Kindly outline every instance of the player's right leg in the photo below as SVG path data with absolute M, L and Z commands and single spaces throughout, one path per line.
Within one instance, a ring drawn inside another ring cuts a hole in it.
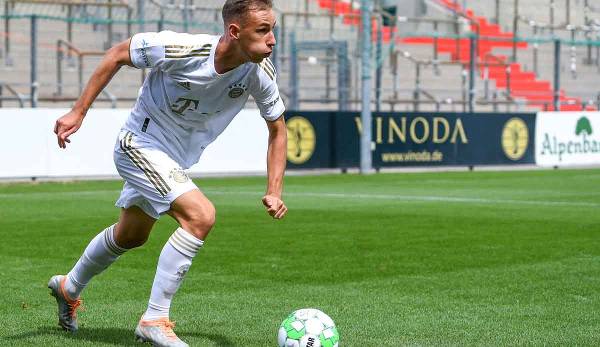
M 76 310 L 81 305 L 80 293 L 94 276 L 100 273 L 117 260 L 119 256 L 128 250 L 142 245 L 147 239 L 155 220 L 142 211 L 138 206 L 122 209 L 118 223 L 110 226 L 102 231 L 89 243 L 84 252 L 70 272 L 66 275 L 56 275 L 51 278 L 48 284 L 52 295 L 57 299 L 59 324 L 65 330 L 73 332 L 78 329 Z

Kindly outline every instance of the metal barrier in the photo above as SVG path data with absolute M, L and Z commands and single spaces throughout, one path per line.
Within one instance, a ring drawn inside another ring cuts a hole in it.
M 164 20 L 164 10 L 176 11 L 180 11 L 181 13 L 182 30 L 188 33 L 190 26 L 190 22 L 193 18 L 195 12 L 209 12 L 214 18 L 215 22 L 220 21 L 220 8 L 214 8 L 194 5 L 192 0 L 183 0 L 183 4 L 177 5 L 172 3 L 164 3 L 164 1 L 154 0 L 148 1 L 160 9 L 160 17 Z M 141 0 L 138 0 L 138 13 L 145 13 L 145 1 Z M 145 16 L 141 14 L 141 19 L 144 20 Z
M 63 61 L 65 56 L 64 51 L 66 50 L 68 54 L 73 53 L 77 56 L 78 64 L 77 63 L 79 93 L 83 92 L 84 82 L 84 78 L 83 74 L 84 66 L 84 58 L 88 56 L 105 56 L 105 51 L 83 51 L 74 46 L 72 43 L 59 39 L 56 46 L 57 56 L 56 55 L 57 63 L 57 89 L 54 96 L 60 97 L 63 96 Z M 101 94 L 105 95 L 110 103 L 112 108 L 117 108 L 117 97 L 105 89 L 102 89 Z M 144 70 L 141 70 L 142 74 L 142 81 L 144 74 Z
M 12 65 L 10 57 L 10 39 L 11 33 L 10 24 L 12 11 L 16 4 L 23 3 L 34 4 L 55 5 L 67 7 L 67 18 L 73 18 L 73 8 L 82 6 L 89 7 L 107 8 L 107 13 L 106 23 L 107 29 L 107 40 L 105 43 L 105 49 L 112 47 L 114 34 L 113 27 L 113 9 L 118 8 L 125 9 L 127 16 L 127 35 L 131 37 L 131 26 L 133 9 L 127 3 L 122 0 L 109 0 L 105 3 L 99 2 L 94 2 L 90 0 L 5 0 L 5 28 L 4 32 L 5 38 L 5 60 L 8 65 Z M 67 41 L 73 42 L 73 23 L 70 19 L 66 21 L 67 26 L 66 30 L 67 36 Z
M 338 108 L 341 110 L 348 110 L 348 95 L 350 80 L 349 75 L 350 73 L 348 61 L 348 53 L 347 42 L 333 41 L 307 41 L 296 43 L 294 34 L 290 35 L 290 72 L 289 81 L 290 107 L 293 109 L 299 109 L 299 74 L 298 51 L 309 51 L 316 50 L 325 51 L 336 57 L 336 61 L 338 69 L 337 80 L 338 98 Z M 330 85 L 326 85 L 326 90 L 328 94 L 330 89 Z M 330 62 L 327 62 L 327 66 L 330 67 Z M 325 97 L 329 99 L 329 94 Z
M 490 83 L 489 74 L 489 68 L 495 66 L 499 66 L 503 68 L 505 72 L 506 82 L 506 88 L 505 86 L 506 95 L 510 95 L 511 91 L 511 66 L 496 56 L 491 54 L 487 54 L 484 58 L 484 62 L 482 64 L 484 68 L 484 97 L 486 100 L 489 99 L 489 81 Z M 491 59 L 494 62 L 489 63 Z
M 456 62 L 429 60 L 420 60 L 413 57 L 409 51 L 397 50 L 393 52 L 392 63 L 392 73 L 394 82 L 393 87 L 393 94 L 396 99 L 398 95 L 398 81 L 399 77 L 398 64 L 399 66 L 398 59 L 403 58 L 411 62 L 415 67 L 415 87 L 413 92 L 414 110 L 418 112 L 420 103 L 420 96 L 422 95 L 432 101 L 436 104 L 436 110 L 439 110 L 441 101 L 436 98 L 433 94 L 423 89 L 421 85 L 421 68 L 425 66 L 430 66 L 449 65 L 462 66 L 462 63 Z M 465 97 L 461 103 L 466 106 L 468 103 Z M 462 89 L 466 91 L 466 86 L 463 80 Z
M 10 85 L 6 83 L 2 82 L 0 82 L 0 107 L 2 107 L 2 101 L 18 101 L 20 107 L 23 108 L 25 107 L 25 103 L 28 99 L 29 97 L 20 93 L 19 93 Z M 4 96 L 4 95 L 4 90 L 7 90 L 14 97 Z
M 83 74 L 84 64 L 84 58 L 87 56 L 104 56 L 105 52 L 103 51 L 82 51 L 77 48 L 71 43 L 61 39 L 58 39 L 56 46 L 57 74 L 57 89 L 55 95 L 58 96 L 63 96 L 63 64 L 65 47 L 68 55 L 74 53 L 77 57 L 78 62 L 77 66 L 78 74 L 78 84 L 79 92 L 82 92 L 84 85 L 84 78 Z

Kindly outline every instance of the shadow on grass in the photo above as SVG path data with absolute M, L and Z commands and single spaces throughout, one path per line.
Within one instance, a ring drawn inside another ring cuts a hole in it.
M 13 341 L 15 345 L 19 345 L 19 340 L 32 339 L 40 337 L 47 337 L 56 336 L 57 339 L 65 338 L 75 341 L 80 341 L 109 343 L 122 346 L 130 346 L 134 344 L 134 339 L 133 330 L 116 328 L 92 328 L 82 327 L 74 334 L 68 333 L 56 327 L 44 326 L 35 330 L 7 337 L 6 341 Z M 236 347 L 226 336 L 218 334 L 182 332 L 178 334 L 181 338 L 190 337 L 199 338 L 212 341 L 216 346 L 223 347 Z
M 211 341 L 217 345 L 215 346 L 224 347 L 236 347 L 236 345 L 231 342 L 228 338 L 224 336 L 219 334 L 199 333 L 193 332 L 195 333 L 182 332 L 177 335 L 185 340 L 185 337 L 191 337 L 200 338 Z

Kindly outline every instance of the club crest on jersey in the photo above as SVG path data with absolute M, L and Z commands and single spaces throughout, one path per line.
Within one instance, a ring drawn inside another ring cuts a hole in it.
M 237 98 L 244 94 L 244 93 L 247 89 L 247 86 L 242 83 L 238 83 L 231 85 L 229 88 L 228 96 L 231 98 Z
M 179 168 L 176 168 L 170 171 L 170 178 L 174 181 L 178 183 L 183 183 L 188 182 L 189 178 L 183 169 Z

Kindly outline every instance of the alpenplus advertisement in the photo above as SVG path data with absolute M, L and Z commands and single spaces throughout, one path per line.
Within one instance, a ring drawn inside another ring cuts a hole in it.
M 541 166 L 595 165 L 600 163 L 600 112 L 539 112 L 536 122 L 536 163 Z

